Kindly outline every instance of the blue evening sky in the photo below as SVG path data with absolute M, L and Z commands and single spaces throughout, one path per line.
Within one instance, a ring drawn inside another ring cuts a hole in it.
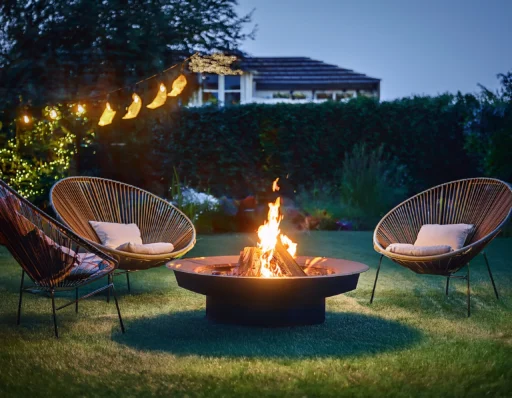
M 381 96 L 383 100 L 416 94 L 433 95 L 444 92 L 476 92 L 478 82 L 492 89 L 498 86 L 496 74 L 512 70 L 512 0 L 239 0 L 239 11 L 243 14 L 255 9 L 253 21 L 258 27 L 255 41 L 248 40 L 241 48 L 253 56 L 306 56 L 351 69 L 382 79 Z

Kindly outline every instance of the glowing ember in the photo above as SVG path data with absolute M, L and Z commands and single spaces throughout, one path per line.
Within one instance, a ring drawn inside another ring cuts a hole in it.
M 274 203 L 269 203 L 269 207 L 268 218 L 263 225 L 259 227 L 258 232 L 259 241 L 257 245 L 261 250 L 262 254 L 260 258 L 260 272 L 263 277 L 283 276 L 281 268 L 273 260 L 275 248 L 279 239 L 292 257 L 295 257 L 297 248 L 297 244 L 295 243 L 285 235 L 280 233 L 279 225 L 283 217 L 280 213 L 280 197 L 278 197 Z M 278 179 L 273 182 L 273 190 L 274 192 L 279 190 Z

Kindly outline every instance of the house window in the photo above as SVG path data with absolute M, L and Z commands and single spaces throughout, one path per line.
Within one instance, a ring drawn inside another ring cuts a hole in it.
M 202 84 L 201 104 L 208 104 L 209 103 L 227 105 L 227 106 L 232 105 L 239 104 L 241 100 L 241 77 L 232 75 L 227 76 L 211 74 L 204 74 L 201 76 Z
M 341 93 L 336 93 L 336 98 L 335 96 L 336 101 L 339 101 L 344 99 L 351 98 L 355 95 L 354 94 L 353 92 L 343 92 Z
M 321 93 L 316 93 L 316 99 L 321 100 L 331 100 L 332 98 L 332 94 L 330 93 L 325 93 L 319 92 Z
M 225 90 L 228 91 L 240 91 L 240 81 L 241 77 L 238 75 L 229 75 L 225 76 L 222 77 L 224 77 L 225 85 Z
M 225 92 L 224 104 L 227 106 L 231 105 L 235 105 L 240 104 L 241 96 L 240 91 L 236 92 Z

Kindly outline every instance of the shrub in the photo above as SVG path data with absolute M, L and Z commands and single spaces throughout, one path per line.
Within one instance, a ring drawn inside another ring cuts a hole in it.
M 345 216 L 354 220 L 360 227 L 366 229 L 375 225 L 379 218 L 406 197 L 405 180 L 406 175 L 404 167 L 398 164 L 396 160 L 385 155 L 383 145 L 374 150 L 369 150 L 365 144 L 358 144 L 345 157 L 340 175 L 339 196 L 341 201 L 345 206 Z

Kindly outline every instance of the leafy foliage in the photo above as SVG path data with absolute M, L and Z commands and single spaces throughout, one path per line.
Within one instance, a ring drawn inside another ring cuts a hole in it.
M 474 98 L 469 104 L 471 106 L 472 112 L 466 125 L 466 148 L 473 158 L 478 162 L 479 170 L 488 176 L 493 176 L 508 181 L 512 181 L 512 162 L 510 158 L 512 151 L 512 72 L 498 75 L 502 87 L 494 93 L 482 86 L 478 99 Z
M 43 110 L 44 117 L 26 124 L 18 120 L 0 131 L 0 139 L 3 145 L 0 151 L 0 177 L 13 187 L 22 195 L 44 208 L 47 204 L 49 190 L 55 181 L 68 175 L 71 166 L 76 166 L 77 156 L 77 146 L 86 146 L 90 144 L 94 138 L 94 133 L 87 130 L 87 118 L 74 114 L 71 108 L 61 107 L 55 120 L 48 117 L 49 109 Z M 77 134 L 85 131 L 85 135 L 78 135 L 79 144 L 77 145 Z
M 471 110 L 465 103 L 448 94 L 436 97 L 416 97 L 380 103 L 368 98 L 358 98 L 345 103 L 328 102 L 321 104 L 281 104 L 271 105 L 251 104 L 217 109 L 213 107 L 183 109 L 173 114 L 160 127 L 153 129 L 152 158 L 160 160 L 156 174 L 170 182 L 173 165 L 193 186 L 210 187 L 215 195 L 230 194 L 241 197 L 263 191 L 277 177 L 287 177 L 293 187 L 304 186 L 308 189 L 316 182 L 336 183 L 335 170 L 341 170 L 345 156 L 357 143 L 365 143 L 368 150 L 374 150 L 383 144 L 387 155 L 394 158 L 407 168 L 406 184 L 412 193 L 440 183 L 476 174 L 476 165 L 464 148 L 465 131 L 464 126 Z

